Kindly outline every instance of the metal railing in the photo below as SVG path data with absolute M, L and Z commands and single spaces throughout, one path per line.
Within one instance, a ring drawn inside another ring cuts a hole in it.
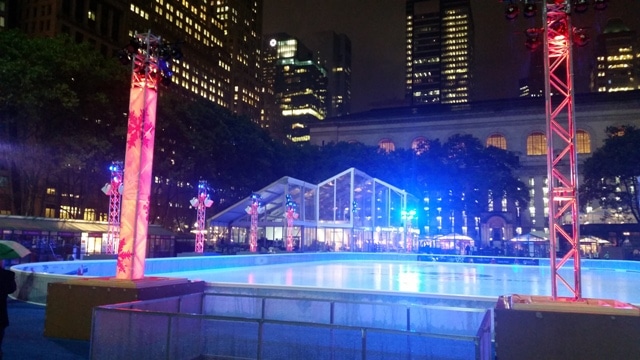
M 94 308 L 91 338 L 91 358 L 95 360 L 104 359 L 205 359 L 210 358 L 257 359 L 396 359 L 493 359 L 492 340 L 491 310 L 472 309 L 449 307 L 318 300 L 303 298 L 281 298 L 258 296 L 199 294 L 102 306 Z

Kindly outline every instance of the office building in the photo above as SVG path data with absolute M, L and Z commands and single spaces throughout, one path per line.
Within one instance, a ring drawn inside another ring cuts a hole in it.
M 11 14 L 17 14 L 15 26 L 29 35 L 52 36 L 67 34 L 77 42 L 88 42 L 106 56 L 113 56 L 128 43 L 130 38 L 137 33 L 150 32 L 168 41 L 178 43 L 184 55 L 182 59 L 173 61 L 173 84 L 196 96 L 202 97 L 239 115 L 244 115 L 258 122 L 259 114 L 259 57 L 261 32 L 262 0 L 245 1 L 235 0 L 221 0 L 206 2 L 163 0 L 146 1 L 98 0 L 53 0 L 45 1 L 25 0 L 12 2 Z
M 319 64 L 312 51 L 305 46 L 301 41 L 289 35 L 280 33 L 265 37 L 264 61 L 263 72 L 265 88 L 263 92 L 265 96 L 265 116 L 264 120 L 268 125 L 270 131 L 275 137 L 288 139 L 294 142 L 304 142 L 309 140 L 308 131 L 308 125 L 326 118 L 327 110 L 327 70 Z
M 472 88 L 473 36 L 473 25 L 470 1 L 466 0 L 406 0 L 406 73 L 405 96 L 412 105 L 435 103 L 456 104 L 469 102 Z
M 216 16 L 224 28 L 223 47 L 228 51 L 231 58 L 231 89 L 233 98 L 230 107 L 233 113 L 246 116 L 255 121 L 260 118 L 260 93 L 261 89 L 260 76 L 261 43 L 262 27 L 262 1 L 232 0 L 216 0 Z
M 332 31 L 324 31 L 313 34 L 310 38 L 306 40 L 310 47 L 316 51 L 319 63 L 327 70 L 328 81 L 327 100 L 327 117 L 338 117 L 350 114 L 351 98 L 351 42 L 348 36 L 344 34 L 337 34 Z
M 602 34 L 598 35 L 596 47 L 596 67 L 592 76 L 592 92 L 612 92 L 636 90 L 640 89 L 640 48 L 636 31 L 631 30 L 619 19 L 612 19 L 608 21 Z
M 498 232 L 508 239 L 514 236 L 519 226 L 524 234 L 533 230 L 544 231 L 548 226 L 547 150 L 545 120 L 545 104 L 543 98 L 517 98 L 480 102 L 473 102 L 462 108 L 453 104 L 440 104 L 395 108 L 380 109 L 327 120 L 316 124 L 310 129 L 311 143 L 320 146 L 334 142 L 361 143 L 370 146 L 377 146 L 386 151 L 398 149 L 419 149 L 419 145 L 438 140 L 442 142 L 457 134 L 469 134 L 479 139 L 488 146 L 495 146 L 518 154 L 521 167 L 516 174 L 529 187 L 531 202 L 518 210 L 512 205 L 487 210 L 480 220 L 480 229 L 484 242 L 494 237 Z M 577 155 L 580 164 L 594 152 L 606 139 L 606 127 L 626 125 L 640 126 L 640 120 L 637 115 L 640 108 L 640 97 L 636 91 L 616 94 L 579 94 L 576 98 L 576 118 L 580 119 L 576 133 Z M 585 224 L 602 222 L 602 209 L 585 207 L 585 212 L 580 214 L 580 223 Z

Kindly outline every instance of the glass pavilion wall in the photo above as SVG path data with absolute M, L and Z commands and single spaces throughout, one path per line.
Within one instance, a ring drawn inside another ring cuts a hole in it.
M 410 221 L 417 229 L 417 220 L 403 216 L 409 208 L 415 209 L 418 200 L 404 191 L 355 169 L 351 168 L 328 179 L 317 185 L 310 184 L 293 178 L 285 177 L 256 192 L 262 200 L 258 220 L 258 245 L 261 251 L 284 248 L 287 231 L 286 206 L 287 196 L 295 203 L 297 218 L 293 220 L 293 232 L 294 248 L 304 251 L 407 251 L 407 239 L 418 238 L 410 235 L 412 227 Z M 225 233 L 226 240 L 241 247 L 248 245 L 251 222 L 251 216 L 248 211 L 250 196 L 242 201 L 211 218 L 210 223 L 217 233 Z

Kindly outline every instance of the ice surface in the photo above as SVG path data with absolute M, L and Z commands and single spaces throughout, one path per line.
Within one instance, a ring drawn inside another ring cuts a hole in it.
M 507 294 L 517 294 L 551 296 L 551 269 L 543 266 L 505 265 L 458 263 L 380 261 L 349 261 L 310 262 L 276 265 L 256 266 L 153 274 L 157 276 L 186 277 L 192 280 L 202 280 L 214 283 L 231 283 L 282 286 L 327 288 L 351 290 L 364 290 L 449 295 L 458 295 L 484 297 L 496 297 Z M 635 271 L 623 271 L 607 269 L 581 270 L 582 298 L 612 299 L 636 305 L 640 305 L 640 273 Z M 558 296 L 570 296 L 569 290 L 562 284 L 557 283 Z M 572 280 L 572 268 L 561 269 L 561 275 L 568 281 Z

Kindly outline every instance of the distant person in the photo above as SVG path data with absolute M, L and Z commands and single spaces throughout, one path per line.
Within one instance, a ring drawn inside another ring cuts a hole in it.
M 2 342 L 4 337 L 5 329 L 9 324 L 9 321 L 7 307 L 7 299 L 8 295 L 16 291 L 17 286 L 16 285 L 14 272 L 11 271 L 4 268 L 4 261 L 0 260 L 0 360 L 2 357 Z

